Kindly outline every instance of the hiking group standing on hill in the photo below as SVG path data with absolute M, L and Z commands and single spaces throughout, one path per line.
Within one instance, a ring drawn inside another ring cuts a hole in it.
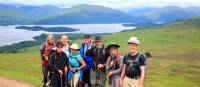
M 42 44 L 40 48 L 42 63 L 43 83 L 43 87 L 108 87 L 143 87 L 143 83 L 145 76 L 145 70 L 146 60 L 147 60 L 145 55 L 138 53 L 137 49 L 140 43 L 137 37 L 130 37 L 127 43 L 129 48 L 129 53 L 123 56 L 119 51 L 120 45 L 113 43 L 110 44 L 106 47 L 103 43 L 101 36 L 95 36 L 95 40 L 93 41 L 90 35 L 86 34 L 84 37 L 84 42 L 79 46 L 82 46 L 79 48 L 78 44 L 76 43 L 69 44 L 69 40 L 67 35 L 62 35 L 60 40 L 56 41 L 53 35 L 47 35 L 47 41 Z

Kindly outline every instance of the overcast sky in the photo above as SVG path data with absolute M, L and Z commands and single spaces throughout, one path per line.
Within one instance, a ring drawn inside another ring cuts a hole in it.
M 196 6 L 200 6 L 200 0 L 0 0 L 0 3 L 9 4 L 15 4 L 32 5 L 40 5 L 49 4 L 54 5 L 60 7 L 69 7 L 74 6 L 80 4 L 87 4 L 100 5 L 117 9 L 126 10 L 127 10 L 135 8 L 146 7 L 154 7 L 171 6 L 178 6 L 185 7 Z

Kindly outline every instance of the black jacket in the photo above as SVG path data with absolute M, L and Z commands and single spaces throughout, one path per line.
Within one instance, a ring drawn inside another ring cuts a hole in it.
M 52 52 L 49 59 L 48 64 L 49 67 L 51 72 L 56 72 L 57 74 L 59 69 L 60 70 L 64 71 L 65 65 L 66 67 L 68 63 L 68 59 L 67 56 L 64 52 L 60 52 L 62 53 L 60 54 L 55 51 L 56 52 Z
M 105 64 L 106 66 L 106 62 L 109 55 L 108 52 L 104 46 L 104 44 L 101 48 L 97 48 L 96 46 L 93 48 L 92 49 L 93 64 L 93 66 L 92 64 L 93 69 L 97 69 L 97 65 L 100 64 Z M 101 69 L 103 70 L 104 71 L 105 71 L 105 67 Z

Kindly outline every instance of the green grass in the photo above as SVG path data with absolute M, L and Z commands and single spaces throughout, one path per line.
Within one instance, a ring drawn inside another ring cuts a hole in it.
M 185 22 L 157 27 L 126 32 L 115 33 L 108 35 L 103 35 L 103 40 L 106 45 L 112 42 L 116 42 L 121 45 L 120 51 L 125 54 L 128 52 L 127 43 L 128 38 L 132 36 L 136 36 L 140 39 L 141 43 L 139 50 L 141 52 L 149 51 L 153 54 L 153 58 L 149 59 L 147 76 L 144 83 L 145 87 L 200 87 L 200 82 L 199 84 L 200 78 L 200 50 L 200 26 L 198 25 L 183 23 Z M 14 54 L 0 54 L 0 76 L 3 76 L 22 81 L 27 82 L 39 87 L 41 86 L 41 77 L 40 56 L 38 50 L 38 45 L 30 48 L 25 48 L 19 51 L 22 53 Z M 81 43 L 83 40 L 76 40 L 75 42 Z
M 39 53 L 35 51 L 35 52 L 28 53 L 12 54 L 1 54 L 0 61 L 0 76 L 2 76 L 9 77 L 9 78 L 21 81 L 24 81 L 40 87 L 41 86 L 39 86 L 42 80 L 41 79 L 40 61 Z

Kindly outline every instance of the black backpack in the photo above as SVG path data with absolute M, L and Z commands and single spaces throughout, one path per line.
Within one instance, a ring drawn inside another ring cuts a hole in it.
M 136 58 L 134 59 L 130 58 L 130 54 L 129 54 L 125 56 L 126 66 L 125 75 L 131 78 L 134 78 L 141 75 L 141 73 L 139 61 L 141 57 L 143 54 L 138 54 Z M 143 61 L 146 63 L 146 60 Z

